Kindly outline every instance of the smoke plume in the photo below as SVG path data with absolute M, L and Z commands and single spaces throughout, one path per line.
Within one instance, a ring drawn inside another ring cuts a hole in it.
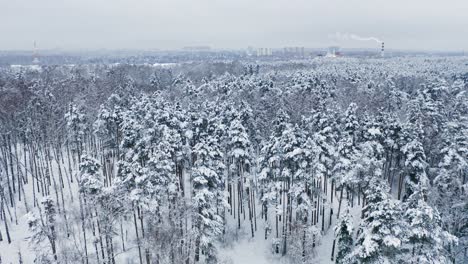
M 343 33 L 337 32 L 334 34 L 329 35 L 330 38 L 335 40 L 342 41 L 350 40 L 367 41 L 374 41 L 379 43 L 383 42 L 383 41 L 376 37 L 363 37 L 356 34 L 348 33 Z

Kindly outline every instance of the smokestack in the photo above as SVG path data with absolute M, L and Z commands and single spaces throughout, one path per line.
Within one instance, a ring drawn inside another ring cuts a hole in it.
M 381 45 L 382 45 L 381 48 L 381 57 L 384 57 L 384 42 L 382 42 Z
M 36 43 L 36 41 L 34 41 L 33 59 L 33 64 L 39 64 L 40 60 L 39 62 L 39 54 L 38 49 Z

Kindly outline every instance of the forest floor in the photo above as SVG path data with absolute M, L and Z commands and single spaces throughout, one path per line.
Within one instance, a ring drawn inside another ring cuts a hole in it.
M 294 264 L 287 256 L 283 257 L 279 254 L 274 254 L 272 248 L 272 232 L 265 241 L 265 225 L 260 212 L 261 205 L 256 201 L 256 230 L 252 238 L 250 221 L 247 216 L 241 215 L 241 226 L 239 230 L 237 221 L 231 213 L 226 212 L 227 229 L 223 240 L 218 244 L 219 252 L 219 263 L 226 264 Z M 35 256 L 31 246 L 28 242 L 29 233 L 27 221 L 28 217 L 24 198 L 26 198 L 28 210 L 33 210 L 32 183 L 24 185 L 25 196 L 20 203 L 16 198 L 17 203 L 15 207 L 5 212 L 8 219 L 12 243 L 8 245 L 4 232 L 3 239 L 0 243 L 0 264 L 19 263 L 20 255 L 23 263 L 33 263 Z M 62 169 L 64 185 L 62 189 L 57 187 L 58 193 L 51 187 L 50 194 L 56 201 L 58 196 L 60 210 L 66 209 L 71 237 L 66 237 L 66 230 L 56 230 L 61 242 L 58 246 L 58 251 L 77 250 L 83 253 L 78 198 L 78 188 L 75 170 L 70 176 L 66 165 L 69 161 L 65 158 L 62 165 Z M 336 213 L 338 209 L 338 194 L 334 193 L 333 211 L 332 222 L 329 223 L 330 206 L 326 204 L 325 211 L 325 228 L 321 240 L 314 251 L 314 258 L 310 259 L 310 263 L 318 263 L 323 264 L 334 263 L 331 259 L 331 255 L 334 236 L 334 226 L 336 222 Z M 123 225 L 125 236 L 126 251 L 123 251 L 120 239 L 115 238 L 116 262 L 128 264 L 139 263 L 133 226 L 130 222 Z M 87 234 L 88 254 L 95 257 L 95 249 L 93 245 L 96 238 L 88 230 Z M 354 217 L 354 227 L 358 226 L 360 218 L 361 207 L 356 204 L 351 210 Z M 60 181 L 57 162 L 53 160 L 52 165 L 52 176 L 60 187 Z M 39 204 L 43 195 L 36 192 L 36 199 Z M 343 198 L 341 213 L 343 213 L 347 200 Z M 62 205 L 61 196 L 63 191 L 65 205 Z M 321 227 L 322 216 L 320 217 L 317 227 Z M 33 179 L 28 174 L 29 182 Z M 190 186 L 188 180 L 185 185 Z M 274 216 L 270 215 L 270 219 L 274 219 Z M 63 221 L 61 217 L 57 221 Z M 332 188 L 329 183 L 328 189 Z M 72 183 L 70 177 L 74 178 Z M 72 259 L 69 263 L 74 263 Z
M 219 252 L 219 259 L 221 264 L 297 264 L 287 257 L 282 257 L 281 254 L 274 254 L 272 248 L 271 239 L 264 240 L 264 222 L 257 212 L 257 229 L 254 233 L 253 239 L 250 229 L 250 223 L 248 219 L 241 221 L 241 230 L 236 229 L 236 223 L 232 217 L 227 217 L 229 227 L 227 233 L 232 232 L 233 241 L 224 241 Z M 335 262 L 331 259 L 334 236 L 334 227 L 336 223 L 336 213 L 338 210 L 339 200 L 336 194 L 333 205 L 333 215 L 331 224 L 329 224 L 329 206 L 325 211 L 325 229 L 319 244 L 314 251 L 314 258 L 305 263 L 332 264 Z M 358 205 L 355 200 L 355 206 L 350 209 L 353 219 L 355 228 L 359 225 L 362 207 Z M 344 198 L 342 202 L 341 215 L 346 207 L 347 200 Z M 260 204 L 256 204 L 257 208 L 261 208 Z M 327 187 L 331 189 L 331 184 Z M 320 221 L 318 226 L 322 225 Z

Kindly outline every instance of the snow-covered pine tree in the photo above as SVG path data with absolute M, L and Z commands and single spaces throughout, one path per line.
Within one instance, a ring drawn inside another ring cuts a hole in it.
M 235 182 L 234 186 L 237 187 L 237 213 L 238 227 L 240 230 L 241 224 L 241 214 L 246 215 L 244 203 L 246 201 L 250 208 L 251 202 L 251 197 L 246 192 L 252 193 L 253 180 L 250 176 L 250 172 L 252 164 L 251 151 L 251 143 L 246 129 L 242 123 L 240 116 L 237 116 L 231 123 L 226 136 L 230 139 L 228 143 L 228 158 L 230 162 L 230 166 L 229 170 L 233 178 L 231 179 Z M 252 230 L 252 236 L 254 235 L 253 228 Z
M 121 124 L 123 120 L 122 114 L 123 108 L 122 104 L 124 103 L 120 96 L 116 94 L 112 94 L 106 102 L 106 103 L 101 105 L 98 114 L 97 118 L 93 125 L 94 133 L 97 134 L 102 141 L 103 147 L 116 151 L 117 156 L 119 156 L 118 149 L 122 137 L 121 132 Z
M 276 239 L 279 239 L 279 221 L 281 212 L 280 203 L 280 196 L 283 191 L 281 172 L 282 168 L 283 151 L 281 139 L 289 124 L 290 118 L 284 110 L 280 109 L 277 113 L 275 120 L 273 122 L 273 129 L 268 141 L 264 142 L 259 160 L 260 166 L 260 172 L 259 179 L 262 184 L 261 194 L 262 208 L 262 216 L 265 220 L 265 239 L 267 239 L 268 232 L 271 230 L 268 210 L 271 205 L 275 206 L 275 235 Z M 274 251 L 279 254 L 279 245 Z
M 43 264 L 54 263 L 58 260 L 56 242 L 57 237 L 56 224 L 56 211 L 54 202 L 48 195 L 42 198 L 41 207 L 38 207 L 39 215 L 38 217 L 36 213 L 30 212 L 28 215 L 27 222 L 31 236 L 28 238 L 30 246 L 34 249 L 36 255 L 33 263 Z
M 68 110 L 65 114 L 65 119 L 67 123 L 67 127 L 69 134 L 68 141 L 72 144 L 72 148 L 77 154 L 78 160 L 79 160 L 83 151 L 83 146 L 85 139 L 85 135 L 87 128 L 86 117 L 82 109 L 75 104 L 74 103 L 70 103 Z
M 110 243 L 113 239 L 115 229 L 114 225 L 125 210 L 121 195 L 117 186 L 104 187 L 104 178 L 101 172 L 101 165 L 96 159 L 85 153 L 82 157 L 81 161 L 79 165 L 80 169 L 80 177 L 79 182 L 80 192 L 83 196 L 86 202 L 82 207 L 86 207 L 87 216 L 86 220 L 92 223 L 93 227 L 95 221 L 98 228 L 98 234 L 93 230 L 95 254 L 96 260 L 100 261 L 100 255 L 97 248 L 99 243 L 101 250 L 102 260 L 111 264 L 114 260 L 114 250 Z M 107 260 L 105 259 L 104 244 L 107 255 Z
M 57 238 L 56 223 L 56 214 L 57 214 L 55 206 L 55 202 L 48 196 L 47 196 L 43 198 L 42 203 L 44 210 L 44 216 L 45 218 L 44 223 L 45 231 L 46 229 L 48 239 L 52 250 L 52 254 L 55 261 L 57 261 L 57 251 L 56 242 Z
M 349 172 L 352 170 L 353 163 L 352 162 L 353 157 L 357 154 L 357 146 L 358 142 L 357 139 L 359 128 L 359 123 L 356 114 L 357 106 L 355 103 L 351 103 L 345 113 L 342 129 L 343 130 L 337 143 L 336 161 L 333 169 L 332 180 L 332 184 L 337 184 L 336 189 L 340 190 L 339 201 L 339 206 L 337 214 L 337 218 L 339 217 L 343 198 L 343 194 L 345 190 L 349 193 L 350 187 L 354 187 L 357 182 L 356 181 Z
M 214 158 L 214 162 L 212 165 L 220 180 L 220 184 L 216 191 L 216 212 L 223 217 L 223 233 L 224 233 L 226 218 L 225 212 L 229 205 L 227 201 L 227 193 L 226 164 L 226 156 L 225 152 L 227 147 L 229 146 L 230 142 L 223 142 L 228 133 L 225 130 L 221 114 L 222 112 L 222 108 L 215 105 L 216 110 L 209 115 L 208 125 L 207 130 L 208 135 L 213 148 L 217 153 Z
M 438 210 L 445 230 L 458 237 L 459 243 L 445 243 L 444 245 L 447 251 L 450 255 L 451 260 L 456 262 L 457 259 L 461 259 L 464 253 L 462 248 L 466 248 L 468 243 L 468 226 L 465 224 L 467 217 L 468 202 L 467 204 L 468 194 L 466 191 L 466 179 L 468 171 L 468 141 L 466 136 L 462 136 L 468 133 L 467 125 L 462 122 L 447 122 L 443 132 L 444 147 L 441 151 L 442 159 L 438 167 L 436 176 L 433 182 L 432 195 L 430 195 L 429 200 Z
M 325 110 L 325 108 L 321 108 L 314 112 L 312 118 L 312 125 L 311 130 L 313 131 L 312 138 L 316 147 L 317 159 L 317 163 L 313 164 L 312 170 L 313 176 L 316 180 L 316 186 L 321 190 L 317 197 L 317 204 L 316 208 L 317 212 L 321 211 L 321 231 L 324 232 L 326 227 L 325 222 L 325 207 L 327 204 L 327 195 L 330 194 L 330 199 L 328 205 L 332 204 L 333 199 L 332 197 L 335 190 L 328 190 L 328 182 L 332 174 L 336 153 L 336 135 L 337 131 L 336 126 L 336 117 L 334 112 L 330 110 Z M 330 216 L 332 213 L 332 209 L 330 206 Z M 334 187 L 334 183 L 333 185 L 330 187 Z
M 353 248 L 353 229 L 354 225 L 353 222 L 353 218 L 349 210 L 349 206 L 344 210 L 344 214 L 340 217 L 335 226 L 335 238 L 334 243 L 336 243 L 336 254 L 335 263 L 340 264 L 346 264 L 345 259 L 348 254 L 350 254 Z M 332 260 L 334 259 L 333 252 L 332 254 Z
M 406 253 L 401 256 L 400 263 L 420 263 L 424 264 L 435 263 L 449 263 L 448 253 L 443 246 L 457 241 L 456 237 L 443 230 L 440 216 L 438 211 L 430 206 L 427 202 L 428 180 L 427 179 L 421 179 L 411 195 L 404 204 L 404 218 L 407 223 L 408 228 L 404 238 L 408 241 L 403 246 Z
M 425 151 L 428 165 L 431 167 L 437 166 L 438 162 L 438 155 L 433 155 L 431 154 L 440 151 L 442 140 L 441 134 L 446 122 L 448 121 L 446 113 L 446 105 L 445 101 L 447 96 L 448 88 L 447 82 L 442 78 L 437 78 L 433 80 L 429 80 L 428 83 L 423 84 L 423 88 L 421 92 L 421 111 L 423 115 L 422 125 L 424 137 L 420 140 Z M 428 171 L 430 177 L 432 178 L 431 171 Z
M 385 177 L 389 183 L 391 192 L 394 188 L 393 187 L 395 180 L 396 173 L 400 171 L 401 167 L 401 160 L 403 155 L 400 150 L 401 149 L 400 145 L 402 141 L 400 139 L 402 127 L 395 114 L 386 112 L 382 112 L 377 115 L 377 121 L 382 129 L 382 145 L 384 149 L 384 167 L 383 172 Z
M 80 187 L 80 191 L 84 193 L 84 194 L 92 199 L 100 194 L 104 186 L 102 177 L 99 171 L 101 167 L 100 163 L 96 159 L 86 154 L 82 154 L 81 161 L 79 165 L 80 171 L 81 176 L 79 182 Z
M 426 158 L 422 144 L 418 140 L 413 138 L 412 140 L 408 142 L 403 146 L 402 151 L 405 156 L 406 177 L 404 182 L 405 184 L 405 190 L 403 200 L 408 199 L 415 191 L 420 182 L 427 179 L 426 172 L 427 163 L 426 162 Z M 427 186 L 427 183 L 423 183 L 422 182 L 423 186 Z M 425 193 L 422 194 L 425 195 Z
M 307 180 L 306 171 L 308 167 L 307 158 L 308 154 L 304 148 L 305 136 L 299 125 L 292 125 L 288 124 L 280 139 L 281 151 L 283 155 L 281 163 L 282 167 L 280 176 L 280 180 L 282 185 L 283 203 L 283 210 L 282 215 L 283 219 L 282 238 L 282 253 L 284 256 L 287 252 L 287 247 L 288 235 L 291 231 L 293 224 L 293 210 L 298 214 L 299 221 L 298 225 L 304 233 L 303 239 L 305 239 L 305 234 L 307 227 L 308 213 L 311 207 L 311 202 L 307 194 Z M 297 204 L 296 208 L 292 205 Z
M 404 221 L 402 221 L 402 209 L 399 201 L 393 199 L 390 195 L 388 186 L 385 180 L 378 177 L 374 177 L 370 180 L 368 188 L 365 192 L 367 204 L 363 209 L 364 218 L 361 222 L 358 232 L 358 236 L 356 240 L 356 245 L 353 251 L 347 255 L 343 263 L 397 263 L 399 259 L 401 247 L 406 229 Z
M 215 147 L 217 143 L 214 138 L 204 133 L 199 139 L 198 143 L 194 146 L 193 151 L 195 157 L 195 161 L 192 170 L 193 195 L 192 199 L 195 209 L 194 229 L 196 237 L 195 246 L 195 251 L 194 262 L 200 261 L 200 251 L 206 254 L 206 263 L 217 263 L 217 256 L 215 242 L 216 238 L 223 233 L 223 218 L 217 213 L 217 195 L 218 189 L 222 187 L 222 175 L 219 175 L 217 169 L 214 165 L 222 161 L 222 153 L 219 147 Z

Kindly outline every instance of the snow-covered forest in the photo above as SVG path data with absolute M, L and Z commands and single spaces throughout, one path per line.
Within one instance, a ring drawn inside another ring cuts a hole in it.
M 183 63 L 167 65 L 133 64 L 94 64 L 0 68 L 0 263 L 179 264 L 214 263 L 236 264 L 263 263 L 468 263 L 468 65 L 465 57 L 322 58 L 292 61 L 218 61 Z

